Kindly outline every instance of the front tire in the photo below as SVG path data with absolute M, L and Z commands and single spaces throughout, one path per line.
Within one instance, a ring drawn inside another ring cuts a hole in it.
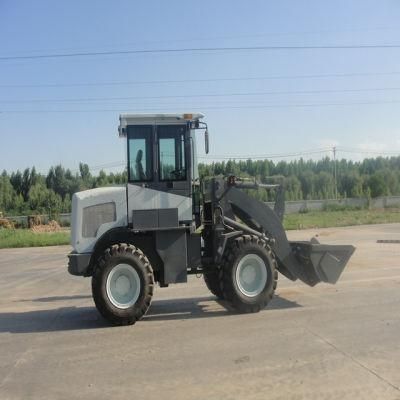
M 276 260 L 271 249 L 266 242 L 255 236 L 243 235 L 234 240 L 229 247 L 225 251 L 221 267 L 220 276 L 221 286 L 224 298 L 236 310 L 243 313 L 252 313 L 257 312 L 264 308 L 272 298 L 277 285 L 277 280 L 278 276 Z
M 101 315 L 114 325 L 130 325 L 141 319 L 146 313 L 150 306 L 154 287 L 154 275 L 150 262 L 141 250 L 132 245 L 124 244 L 116 244 L 105 250 L 101 257 L 97 261 L 92 278 L 92 292 L 94 301 L 97 308 Z

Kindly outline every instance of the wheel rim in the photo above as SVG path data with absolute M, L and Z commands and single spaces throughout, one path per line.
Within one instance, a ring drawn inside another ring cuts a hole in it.
M 107 295 L 111 303 L 116 307 L 122 309 L 126 309 L 132 306 L 137 300 L 139 296 L 141 287 L 140 277 L 135 269 L 130 264 L 117 264 L 110 272 L 107 277 L 106 288 Z
M 267 282 L 267 269 L 265 263 L 262 258 L 255 254 L 246 254 L 239 262 L 236 271 L 236 281 L 240 292 L 249 297 L 254 297 L 260 294 L 263 290 Z

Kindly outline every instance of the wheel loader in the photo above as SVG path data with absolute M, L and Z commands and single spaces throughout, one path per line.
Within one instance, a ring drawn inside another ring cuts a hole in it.
M 166 287 L 170 284 L 187 282 L 188 274 L 202 274 L 209 290 L 230 308 L 241 313 L 253 313 L 261 310 L 272 300 L 277 284 L 278 272 L 293 281 L 298 279 L 310 286 L 323 282 L 335 284 L 355 249 L 350 245 L 323 245 L 316 240 L 292 242 L 288 240 L 282 222 L 284 211 L 284 187 L 280 184 L 265 184 L 243 180 L 234 176 L 199 179 L 195 135 L 204 130 L 205 150 L 208 154 L 209 138 L 207 126 L 201 113 L 183 114 L 120 114 L 119 136 L 126 141 L 128 181 L 127 186 L 98 188 L 75 193 L 72 200 L 71 241 L 73 250 L 69 255 L 68 269 L 70 274 L 91 278 L 93 299 L 98 310 L 110 323 L 117 325 L 133 324 L 144 316 L 150 307 L 155 284 Z M 272 191 L 276 199 L 274 209 L 250 196 L 247 190 L 256 188 Z

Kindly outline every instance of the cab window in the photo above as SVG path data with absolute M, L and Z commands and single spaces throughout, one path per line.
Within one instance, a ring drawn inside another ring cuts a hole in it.
M 135 182 L 144 181 L 151 181 L 153 177 L 152 168 L 152 140 L 153 126 L 130 126 L 128 132 L 128 139 L 129 177 L 129 181 Z
M 159 144 L 159 181 L 173 181 L 186 180 L 186 165 L 185 142 L 185 134 L 186 126 L 160 126 L 157 128 Z

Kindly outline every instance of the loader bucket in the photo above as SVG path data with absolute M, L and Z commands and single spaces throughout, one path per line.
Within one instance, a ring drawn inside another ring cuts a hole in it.
M 309 285 L 312 286 L 320 282 L 324 282 L 334 284 L 337 282 L 347 263 L 355 250 L 355 247 L 351 245 L 331 245 L 321 244 L 314 238 L 308 242 L 290 242 L 293 251 L 299 263 L 298 268 L 304 269 L 300 275 L 308 278 L 302 280 Z

